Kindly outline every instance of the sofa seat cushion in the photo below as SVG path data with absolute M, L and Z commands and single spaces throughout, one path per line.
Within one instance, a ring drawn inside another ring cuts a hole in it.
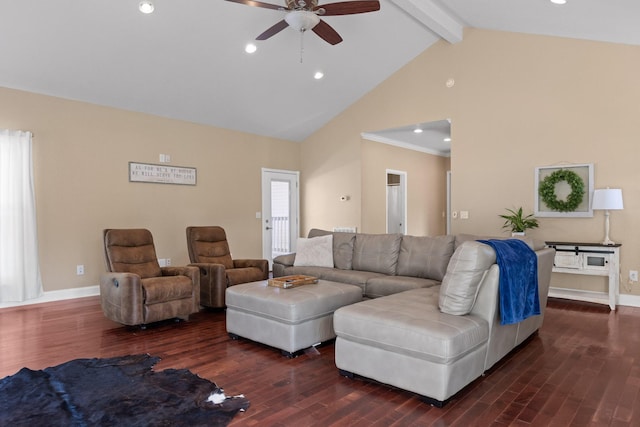
M 369 298 L 374 298 L 381 297 L 401 292 L 412 289 L 416 289 L 430 287 L 440 285 L 440 282 L 436 280 L 405 276 L 383 276 L 379 277 L 373 277 L 368 280 L 365 287 L 365 296 Z
M 429 288 L 415 289 L 381 298 L 368 300 L 338 309 L 334 314 L 334 328 L 337 336 L 346 340 L 441 364 L 451 364 L 473 351 L 486 345 L 489 337 L 489 327 L 488 322 L 476 315 L 457 316 L 442 313 L 438 308 L 440 286 L 434 286 Z
M 192 298 L 194 289 L 192 280 L 188 277 L 184 276 L 165 276 L 143 279 L 141 281 L 144 294 L 144 298 L 145 304 L 153 304 L 182 299 L 187 298 Z

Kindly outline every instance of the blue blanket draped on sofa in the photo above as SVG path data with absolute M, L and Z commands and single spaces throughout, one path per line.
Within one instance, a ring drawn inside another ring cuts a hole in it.
M 504 325 L 517 323 L 531 316 L 540 314 L 540 309 L 538 289 L 537 264 L 537 257 L 535 253 L 524 241 L 516 239 L 498 240 L 477 240 L 480 242 L 491 246 L 496 252 L 497 263 L 500 269 L 499 288 L 500 302 L 501 324 Z

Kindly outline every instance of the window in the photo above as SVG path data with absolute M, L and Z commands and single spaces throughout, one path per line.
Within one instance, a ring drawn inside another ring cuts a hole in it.
M 39 297 L 43 291 L 38 262 L 38 254 L 32 160 L 32 137 L 31 132 L 0 130 L 0 302 L 16 302 Z

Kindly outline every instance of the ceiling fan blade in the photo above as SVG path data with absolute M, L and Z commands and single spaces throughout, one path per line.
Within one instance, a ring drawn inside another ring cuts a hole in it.
M 238 3 L 243 4 L 250 6 L 258 7 L 277 10 L 283 10 L 286 9 L 282 6 L 275 5 L 267 3 L 257 1 L 249 0 L 226 0 L 226 1 Z
M 350 1 L 331 3 L 318 6 L 313 11 L 324 9 L 324 13 L 319 13 L 324 16 L 346 15 L 378 11 L 380 8 L 380 4 L 378 0 L 363 0 L 359 1 Z
M 265 31 L 256 38 L 256 40 L 265 40 L 271 37 L 289 26 L 289 24 L 284 20 L 282 20 L 277 23 Z
M 329 25 L 324 21 L 320 19 L 319 23 L 311 30 L 331 45 L 335 45 L 343 41 L 342 37 Z

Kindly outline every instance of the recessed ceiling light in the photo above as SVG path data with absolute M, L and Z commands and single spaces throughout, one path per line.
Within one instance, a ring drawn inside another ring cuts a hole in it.
M 417 134 L 419 134 L 423 132 L 424 131 L 420 128 L 415 128 L 413 132 Z
M 562 5 L 566 4 L 567 0 L 550 0 L 551 2 L 555 4 Z
M 449 137 L 447 137 L 442 140 L 445 142 L 450 142 L 451 140 L 451 138 Z
M 148 14 L 152 13 L 154 10 L 154 6 L 152 2 L 147 0 L 145 0 L 140 2 L 139 6 L 139 10 L 143 13 Z
M 245 47 L 245 52 L 251 54 L 256 52 L 257 51 L 257 47 L 256 45 L 252 43 L 248 43 Z
M 320 71 L 317 71 L 314 75 L 314 79 L 318 80 L 323 78 L 324 77 L 324 73 Z

